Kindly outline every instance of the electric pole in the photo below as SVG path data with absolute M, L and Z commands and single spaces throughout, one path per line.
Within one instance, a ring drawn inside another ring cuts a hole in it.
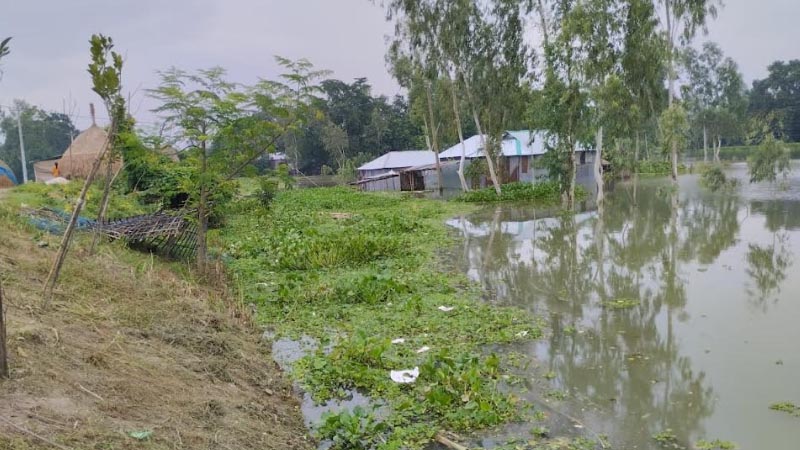
M 21 119 L 22 110 L 21 106 L 18 110 L 17 119 L 21 159 L 23 179 L 23 184 L 27 183 L 28 181 L 27 165 L 25 152 L 23 135 Z

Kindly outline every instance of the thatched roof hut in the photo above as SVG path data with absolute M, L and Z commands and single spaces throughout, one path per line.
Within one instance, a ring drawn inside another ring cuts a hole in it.
M 160 149 L 159 152 L 160 153 L 168 158 L 174 162 L 179 162 L 180 160 L 178 153 L 178 150 L 171 146 L 165 146 Z
M 12 187 L 18 184 L 15 175 L 11 169 L 4 161 L 0 160 L 0 188 Z
M 78 135 L 69 147 L 58 161 L 61 176 L 69 179 L 74 178 L 83 178 L 87 177 L 95 160 L 99 157 L 104 148 L 108 135 L 106 131 L 94 124 Z M 116 162 L 114 171 L 118 170 L 121 166 L 122 162 Z

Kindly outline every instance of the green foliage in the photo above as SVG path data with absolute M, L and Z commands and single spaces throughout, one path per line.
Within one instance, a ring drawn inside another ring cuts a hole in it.
M 464 170 L 464 175 L 467 180 L 473 185 L 477 185 L 484 176 L 488 179 L 489 175 L 488 165 L 484 157 L 479 159 L 473 159 L 470 163 Z
M 357 405 L 352 412 L 346 410 L 337 414 L 326 413 L 323 417 L 323 423 L 317 431 L 320 438 L 329 440 L 333 443 L 330 448 L 334 450 L 371 450 L 381 443 L 387 428 L 386 423 L 377 421 L 372 413 Z
M 736 444 L 732 442 L 716 439 L 712 441 L 700 440 L 695 443 L 695 448 L 699 450 L 733 450 L 737 448 Z
M 669 448 L 678 449 L 683 448 L 678 443 L 677 435 L 670 429 L 666 429 L 653 435 L 652 437 L 658 444 L 664 448 Z
M 276 195 L 278 188 L 278 182 L 267 177 L 261 177 L 259 180 L 259 187 L 255 194 L 262 208 L 269 208 Z
M 684 108 L 678 103 L 675 103 L 664 111 L 659 119 L 659 137 L 663 152 L 668 155 L 672 150 L 673 146 L 680 152 L 686 147 L 689 127 L 687 114 Z
M 721 167 L 717 165 L 713 165 L 705 168 L 701 176 L 701 184 L 713 192 L 721 190 L 728 190 L 735 189 L 738 185 L 738 180 L 734 178 L 728 179 Z
M 30 183 L 18 186 L 13 189 L 8 197 L 8 201 L 17 206 L 25 205 L 32 208 L 47 207 L 63 210 L 67 212 L 71 212 L 82 187 L 82 182 L 72 181 L 70 183 L 49 185 L 41 183 Z M 112 219 L 142 214 L 152 210 L 142 205 L 137 194 L 125 195 L 119 193 L 110 197 L 107 217 Z M 98 181 L 92 184 L 88 192 L 82 215 L 91 218 L 96 217 L 99 210 L 103 187 L 102 182 Z
M 618 298 L 620 299 L 609 300 L 601 302 L 601 307 L 612 310 L 624 310 L 633 308 L 640 305 L 640 301 L 636 299 L 628 298 Z
M 749 113 L 751 117 L 762 119 L 770 118 L 773 125 L 772 129 L 774 137 L 793 142 L 800 142 L 800 92 L 796 87 L 800 81 L 800 60 L 793 60 L 789 61 L 777 61 L 769 65 L 767 78 L 753 81 L 753 88 L 750 93 Z
M 747 145 L 745 146 L 736 146 L 722 147 L 719 152 L 720 160 L 723 161 L 745 161 L 758 150 L 758 145 Z M 800 159 L 800 143 L 785 143 L 784 141 L 783 145 L 787 150 L 789 154 L 789 159 Z M 687 156 L 702 157 L 702 149 L 695 149 L 687 153 Z M 764 142 L 766 135 L 764 135 L 763 138 L 758 140 L 759 144 Z
M 1 59 L 9 54 L 10 54 L 10 50 L 9 43 L 12 38 L 8 37 L 0 41 L 0 59 Z
M 769 406 L 769 409 L 786 413 L 792 415 L 796 417 L 800 417 L 800 407 L 791 402 L 779 402 L 781 403 L 776 403 Z
M 479 301 L 479 291 L 460 274 L 443 271 L 435 255 L 451 242 L 442 220 L 470 208 L 461 203 L 432 201 L 387 194 L 356 192 L 343 187 L 279 191 L 268 210 L 262 209 L 255 200 L 240 200 L 229 207 L 229 225 L 216 241 L 226 256 L 232 277 L 239 282 L 245 301 L 258 305 L 260 321 L 283 335 L 307 335 L 329 343 L 329 352 L 316 351 L 296 362 L 292 373 L 317 402 L 346 396 L 352 388 L 385 402 L 391 412 L 386 419 L 385 448 L 422 448 L 437 429 L 469 430 L 503 422 L 515 414 L 514 402 L 496 386 L 501 374 L 497 357 L 477 358 L 483 345 L 541 336 L 538 326 L 521 310 L 492 307 Z M 324 435 L 352 445 L 373 444 L 374 428 L 362 413 L 328 419 Z M 400 385 L 390 381 L 389 370 L 421 368 L 421 375 L 414 384 Z M 396 337 L 406 337 L 406 344 L 390 344 Z M 432 351 L 419 354 L 414 349 L 428 345 Z M 438 310 L 443 304 L 455 308 L 449 313 Z
M 497 195 L 493 188 L 486 188 L 465 193 L 456 198 L 456 200 L 471 203 L 510 202 L 512 201 L 521 202 L 533 202 L 543 205 L 556 205 L 560 200 L 561 191 L 559 183 L 551 181 L 533 183 L 519 182 L 506 184 L 501 187 L 501 196 Z M 576 189 L 576 197 L 580 199 L 586 197 L 586 190 L 579 185 Z
M 782 143 L 769 136 L 748 159 L 748 165 L 751 183 L 766 181 L 774 183 L 780 174 L 785 179 L 791 170 L 788 150 Z
M 114 106 L 120 106 L 115 103 L 120 96 L 121 88 L 121 77 L 123 62 L 122 56 L 112 50 L 114 46 L 112 38 L 99 34 L 94 34 L 90 40 L 90 51 L 92 60 L 88 67 L 88 71 L 91 76 L 93 89 L 106 103 L 107 107 L 112 110 Z

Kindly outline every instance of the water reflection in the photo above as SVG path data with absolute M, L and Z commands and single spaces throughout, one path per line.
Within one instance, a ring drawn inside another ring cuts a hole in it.
M 800 202 L 793 200 L 748 202 L 746 189 L 741 195 L 712 195 L 699 189 L 696 178 L 688 177 L 681 181 L 680 195 L 656 179 L 618 187 L 605 198 L 603 210 L 559 217 L 537 218 L 537 212 L 526 208 L 496 208 L 449 222 L 465 235 L 463 265 L 468 274 L 485 285 L 499 304 L 520 306 L 548 318 L 552 334 L 543 342 L 532 344 L 527 350 L 556 376 L 555 385 L 599 407 L 600 412 L 587 419 L 603 433 L 609 434 L 617 448 L 652 448 L 652 434 L 671 428 L 684 444 L 705 437 L 738 440 L 744 449 L 750 436 L 735 429 L 721 430 L 720 425 L 745 416 L 749 422 L 770 420 L 766 404 L 752 405 L 756 412 L 732 411 L 717 406 L 736 391 L 754 388 L 745 381 L 733 383 L 719 381 L 731 361 L 719 359 L 707 348 L 722 344 L 731 349 L 742 346 L 737 357 L 746 364 L 751 349 L 726 324 L 714 325 L 719 318 L 758 306 L 759 314 L 767 314 L 766 306 L 780 299 L 792 267 L 792 230 L 800 229 Z M 774 450 L 796 448 L 794 442 L 800 435 L 795 427 L 771 438 Z M 621 299 L 638 300 L 637 307 L 623 310 L 604 308 L 602 303 Z M 788 300 L 787 307 L 800 314 L 796 304 Z M 757 395 L 744 396 L 755 401 L 767 401 Z M 800 360 L 791 370 L 800 375 Z M 736 320 L 752 320 L 746 314 Z

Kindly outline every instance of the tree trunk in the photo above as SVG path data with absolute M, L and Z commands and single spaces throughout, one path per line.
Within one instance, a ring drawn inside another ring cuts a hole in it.
M 431 85 L 429 82 L 426 87 L 428 110 L 431 123 L 431 131 L 432 149 L 435 154 L 435 164 L 437 176 L 438 187 L 438 191 L 441 197 L 443 191 L 443 185 L 442 174 L 439 157 L 438 146 L 438 141 L 437 137 L 438 133 L 437 127 L 435 124 L 433 109 L 432 90 Z
M 719 157 L 721 146 L 721 139 L 718 135 L 716 142 L 716 147 L 714 151 L 714 158 L 716 163 L 720 163 L 720 155 Z
M 639 156 L 640 150 L 640 135 L 638 131 L 637 131 L 635 135 L 634 162 L 633 160 L 634 173 L 637 173 L 638 171 Z
M 201 149 L 202 153 L 201 158 L 201 171 L 200 196 L 198 204 L 197 250 L 196 259 L 197 270 L 202 276 L 206 275 L 207 251 L 207 242 L 206 242 L 208 223 L 208 210 L 207 206 L 208 196 L 208 189 L 205 178 L 207 171 L 207 164 L 206 141 L 204 140 L 201 145 Z
M 59 275 L 70 246 L 72 237 L 77 223 L 78 218 L 83 209 L 88 191 L 105 155 L 109 149 L 111 135 L 109 135 L 105 141 L 99 154 L 95 160 L 85 181 L 81 191 L 73 209 L 71 216 L 59 246 L 59 250 L 52 264 L 44 289 L 44 308 L 48 306 L 55 286 L 58 280 Z M 116 129 L 116 125 L 112 120 L 111 129 Z
M 574 145 L 570 145 L 570 151 L 569 155 L 571 169 L 570 172 L 570 181 L 568 195 L 568 206 L 571 210 L 574 208 L 575 200 L 576 178 L 577 172 L 577 161 L 575 157 L 575 150 Z M 572 139 L 569 140 L 572 142 Z
M 704 163 L 708 162 L 708 134 L 707 127 L 705 124 L 703 127 L 703 145 L 704 159 Z
M 602 160 L 603 138 L 603 128 L 601 125 L 596 134 L 596 151 L 593 168 L 597 194 L 596 201 L 599 209 L 601 208 L 604 200 L 604 190 L 602 170 Z
M 106 175 L 104 189 L 97 218 L 97 223 L 101 224 L 106 217 L 106 214 L 110 197 L 110 192 L 112 183 L 113 161 L 113 150 L 107 154 L 108 158 L 106 169 Z M 92 243 L 90 249 L 90 254 L 94 254 L 95 250 L 100 238 L 100 229 L 98 226 L 95 230 Z
M 464 78 L 466 86 L 466 91 L 471 107 L 474 122 L 478 132 L 481 137 L 482 144 L 484 149 L 484 153 L 490 175 L 491 180 L 494 186 L 497 195 L 501 195 L 501 187 L 498 180 L 493 162 L 488 152 L 486 144 L 486 137 L 482 129 L 477 111 L 476 105 L 473 98 L 469 84 L 465 76 Z
M 671 155 L 672 167 L 672 181 L 675 186 L 677 184 L 678 174 L 678 155 L 677 142 L 673 142 L 672 145 Z
M 3 298 L 4 293 L 3 290 L 2 283 L 0 280 L 0 379 L 7 379 L 9 376 L 9 371 L 7 359 L 6 331 L 5 322 L 5 312 Z
M 456 127 L 461 147 L 461 155 L 459 163 L 458 171 L 457 171 L 462 188 L 465 193 L 470 190 L 464 175 L 464 167 L 466 156 L 466 148 L 464 140 L 458 101 L 457 100 L 455 80 L 452 83 L 452 97 L 454 114 Z

